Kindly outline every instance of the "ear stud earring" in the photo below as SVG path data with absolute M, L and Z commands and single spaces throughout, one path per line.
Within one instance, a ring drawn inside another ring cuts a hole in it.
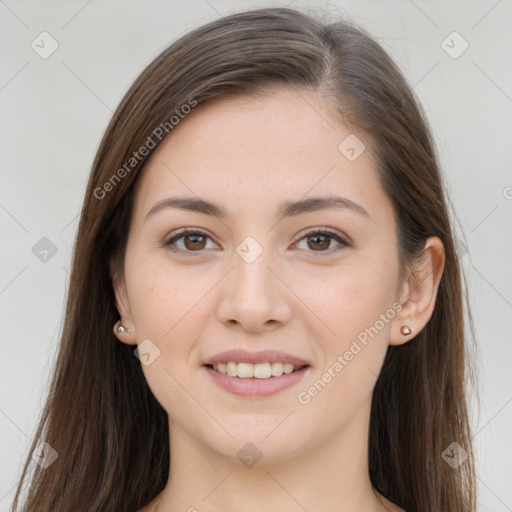
M 402 325 L 400 328 L 400 333 L 405 336 L 409 335 L 413 332 L 412 331 L 410 327 L 406 325 Z
M 128 333 L 132 331 L 131 327 L 127 329 L 124 325 L 120 324 L 114 329 L 116 333 L 122 334 L 124 333 Z

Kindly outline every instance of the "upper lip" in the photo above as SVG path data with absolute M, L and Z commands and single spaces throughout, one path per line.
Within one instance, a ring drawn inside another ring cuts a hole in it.
M 233 349 L 215 355 L 207 359 L 204 363 L 205 365 L 212 364 L 226 363 L 232 361 L 236 362 L 251 363 L 273 362 L 290 363 L 296 366 L 310 365 L 308 362 L 298 357 L 280 351 L 272 350 L 265 350 L 254 352 L 250 352 L 240 349 Z

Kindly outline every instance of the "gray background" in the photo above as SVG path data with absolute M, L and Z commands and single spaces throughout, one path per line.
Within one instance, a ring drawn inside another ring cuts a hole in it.
M 173 40 L 201 24 L 234 11 L 287 3 L 211 0 L 192 0 L 187 2 L 98 0 L 49 2 L 0 0 L 0 29 L 2 64 L 0 71 L 1 149 L 0 227 L 2 244 L 0 274 L 1 347 L 0 372 L 0 511 L 7 510 L 48 386 L 50 366 L 54 361 L 62 317 L 73 242 L 88 173 L 102 133 L 124 92 L 146 64 Z M 460 224 L 459 237 L 466 236 L 467 252 L 462 260 L 467 273 L 476 330 L 480 405 L 475 392 L 472 405 L 475 445 L 477 449 L 481 511 L 512 511 L 512 443 L 510 436 L 512 421 L 512 269 L 512 174 L 511 170 L 512 116 L 512 0 L 429 2 L 425 0 L 308 2 L 292 1 L 288 6 L 306 10 L 316 7 L 350 18 L 369 30 L 396 60 L 424 105 L 435 136 L 448 187 Z M 49 36 L 39 36 L 46 30 L 58 44 L 57 50 L 45 59 L 31 47 L 32 42 L 40 53 L 51 49 Z

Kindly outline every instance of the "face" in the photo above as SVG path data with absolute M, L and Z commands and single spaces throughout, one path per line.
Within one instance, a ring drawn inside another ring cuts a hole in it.
M 239 96 L 219 99 L 200 106 L 177 126 L 152 155 L 138 181 L 125 259 L 124 277 L 114 282 L 123 323 L 133 329 L 133 337 L 124 342 L 142 344 L 148 364 L 141 365 L 152 392 L 172 418 L 171 435 L 183 435 L 208 450 L 233 459 L 245 442 L 251 442 L 269 459 L 305 452 L 366 423 L 372 391 L 389 344 L 390 331 L 396 328 L 397 299 L 400 288 L 397 243 L 392 205 L 379 183 L 369 143 L 358 157 L 366 136 L 330 117 L 329 109 L 318 95 L 280 88 L 260 97 Z M 223 352 L 233 350 L 243 351 L 219 360 L 260 362 L 256 365 L 205 366 Z M 191 204 L 198 199 L 215 204 L 224 215 L 213 215 L 214 209 L 195 211 Z M 228 376 L 221 371 L 242 372 L 257 372 L 257 377 Z M 189 198 L 188 210 L 167 200 Z M 290 366 L 279 366 L 278 361 L 304 367 L 289 374 Z M 339 198 L 324 205 L 312 198 Z M 277 376 L 262 378 L 273 370 Z

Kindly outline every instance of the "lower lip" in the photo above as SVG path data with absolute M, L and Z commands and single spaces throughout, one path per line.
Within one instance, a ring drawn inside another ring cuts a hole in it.
M 214 370 L 207 366 L 203 366 L 221 388 L 235 395 L 245 397 L 264 397 L 276 394 L 280 391 L 291 386 L 296 383 L 303 377 L 310 367 L 308 366 L 288 374 L 284 374 L 278 377 L 271 377 L 266 379 L 233 377 Z

